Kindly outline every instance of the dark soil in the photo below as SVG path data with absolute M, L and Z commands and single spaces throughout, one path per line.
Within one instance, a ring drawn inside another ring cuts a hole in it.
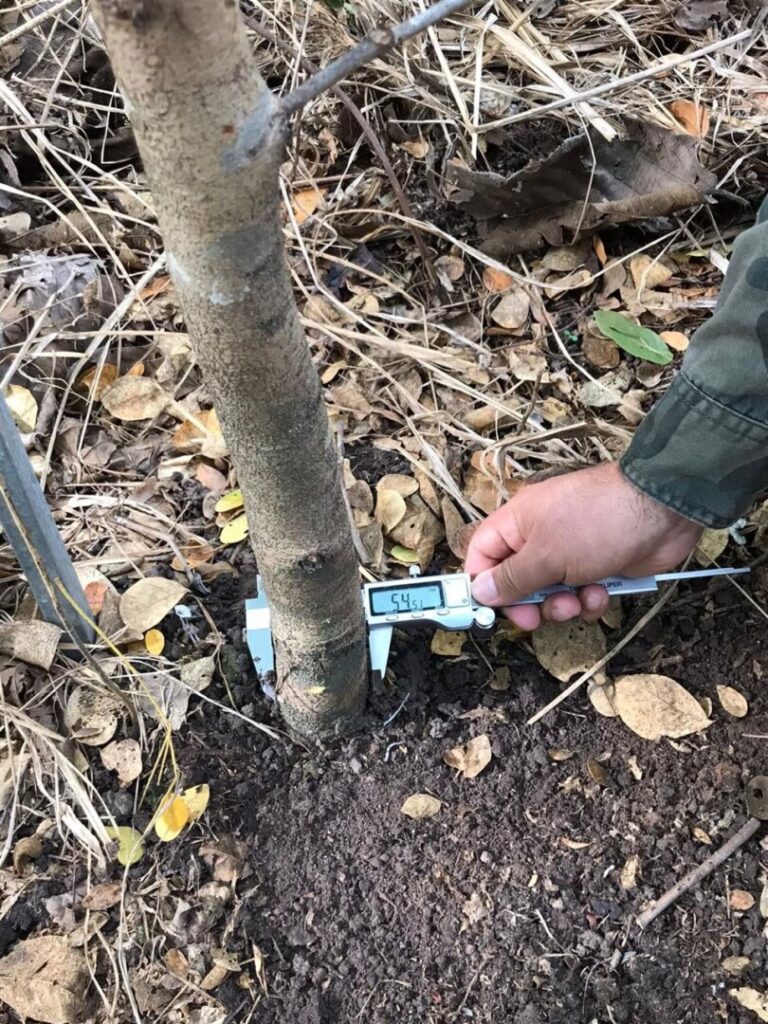
M 395 683 L 375 693 L 373 717 L 361 735 L 320 753 L 272 743 L 241 720 L 200 714 L 181 753 L 190 782 L 209 781 L 213 792 L 208 819 L 214 835 L 232 834 L 247 844 L 252 875 L 239 883 L 240 896 L 228 932 L 228 947 L 246 960 L 255 942 L 265 957 L 268 992 L 250 1019 L 259 1024 L 347 1024 L 440 1024 L 457 1021 L 559 1024 L 565 1021 L 678 1024 L 720 1020 L 754 1024 L 754 1016 L 734 1005 L 727 988 L 762 981 L 768 961 L 759 908 L 736 914 L 729 906 L 729 890 L 743 888 L 759 898 L 767 855 L 756 838 L 643 933 L 632 922 L 637 912 L 718 846 L 745 818 L 743 787 L 752 775 L 765 773 L 768 706 L 762 674 L 768 670 L 766 621 L 728 586 L 708 595 L 701 586 L 651 625 L 641 641 L 610 666 L 611 673 L 658 670 L 671 675 L 695 693 L 713 698 L 713 727 L 680 743 L 643 741 L 616 719 L 600 718 L 582 694 L 530 729 L 524 720 L 557 692 L 557 685 L 517 643 L 495 657 L 487 644 L 458 661 L 433 658 L 425 634 L 400 635 L 392 661 Z M 493 761 L 479 777 L 464 782 L 442 762 L 442 752 L 484 731 L 492 739 Z M 444 801 L 438 816 L 414 822 L 399 813 L 406 796 L 425 791 Z M 715 688 L 720 682 L 736 686 L 751 702 L 746 720 L 730 719 L 718 706 Z M 253 1004 L 229 981 L 215 995 L 233 1008 L 232 1021 L 245 1019 Z M 512 667 L 512 687 L 504 693 L 489 690 L 486 660 Z M 633 854 L 641 861 L 637 887 L 627 893 L 620 885 L 620 870 Z M 739 980 L 726 975 L 720 963 L 734 954 L 751 958 Z M 597 759 L 607 774 L 599 785 L 587 771 L 587 759 Z M 574 750 L 571 760 L 553 764 L 549 748 Z M 710 835 L 712 846 L 693 838 L 694 827 Z M 383 724 L 409 693 L 405 707 L 389 725 Z M 627 763 L 632 757 L 643 774 L 638 781 Z M 186 857 L 177 845 L 168 855 L 180 862 Z M 631 615 L 645 607 L 635 599 Z

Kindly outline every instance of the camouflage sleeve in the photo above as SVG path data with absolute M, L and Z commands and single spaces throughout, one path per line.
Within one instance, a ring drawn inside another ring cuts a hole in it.
M 768 487 L 768 199 L 763 203 L 756 224 L 738 238 L 714 315 L 694 334 L 682 367 L 668 391 L 643 421 L 620 464 L 624 476 L 647 495 L 686 517 L 708 527 L 724 528 L 746 512 L 758 494 Z

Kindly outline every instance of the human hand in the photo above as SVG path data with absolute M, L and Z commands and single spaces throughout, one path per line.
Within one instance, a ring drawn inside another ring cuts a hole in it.
M 472 593 L 478 603 L 500 608 L 520 629 L 533 630 L 544 620 L 561 622 L 579 616 L 586 621 L 596 621 L 607 610 L 609 599 L 606 589 L 597 585 L 585 586 L 577 594 L 563 593 L 550 597 L 541 605 L 508 606 L 544 586 L 562 583 L 579 586 L 610 575 L 647 576 L 671 570 L 694 549 L 703 528 L 649 498 L 624 479 L 615 461 L 564 475 L 523 487 L 509 502 L 486 519 L 471 536 L 465 569 L 474 578 Z

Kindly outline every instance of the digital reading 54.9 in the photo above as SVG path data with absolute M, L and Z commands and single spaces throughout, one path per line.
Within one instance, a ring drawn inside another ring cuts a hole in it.
M 396 586 L 369 590 L 372 615 L 385 615 L 437 609 L 443 607 L 444 601 L 441 585 L 432 583 L 410 583 L 406 586 Z

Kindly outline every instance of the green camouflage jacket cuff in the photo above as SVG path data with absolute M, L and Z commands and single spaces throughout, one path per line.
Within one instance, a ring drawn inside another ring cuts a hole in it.
M 680 371 L 667 392 L 641 424 L 620 464 L 624 477 L 648 496 L 684 516 L 706 527 L 726 528 L 747 511 L 757 495 L 768 486 L 768 425 L 738 413 L 704 392 Z

